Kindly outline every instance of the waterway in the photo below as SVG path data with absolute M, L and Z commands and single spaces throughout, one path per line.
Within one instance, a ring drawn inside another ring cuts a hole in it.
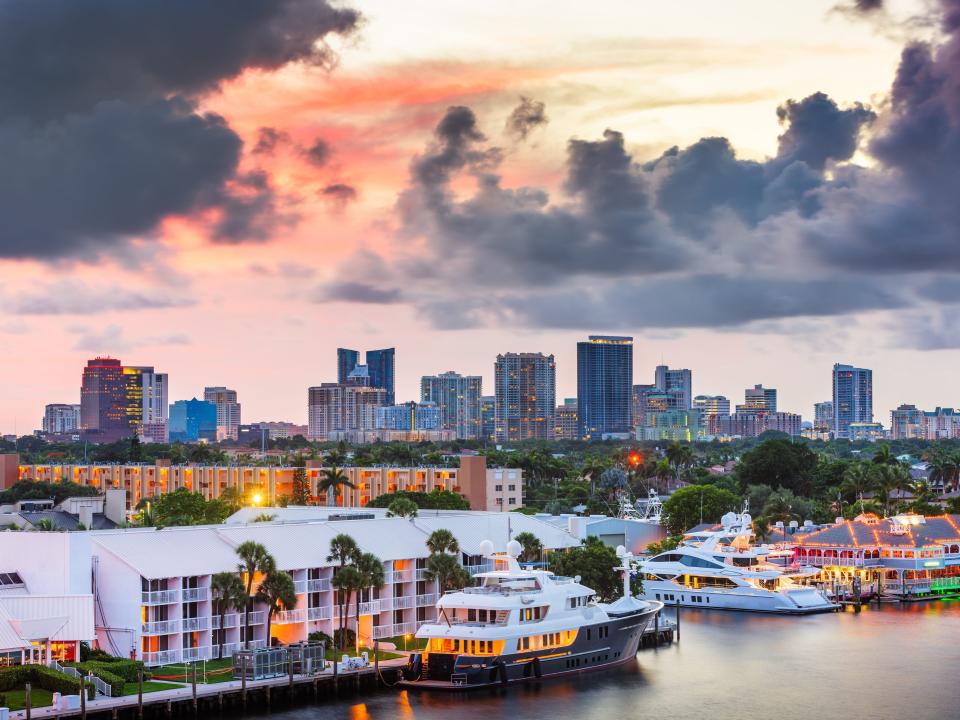
M 675 720 L 752 719 L 802 720 L 945 720 L 960 717 L 960 600 L 892 606 L 805 617 L 783 617 L 719 611 L 681 610 L 681 641 L 670 647 L 641 651 L 636 662 L 612 671 L 585 674 L 578 678 L 543 681 L 537 685 L 467 694 L 440 694 L 385 691 L 352 701 L 304 707 L 271 715 L 276 720 L 499 720 L 612 720 L 627 719 Z

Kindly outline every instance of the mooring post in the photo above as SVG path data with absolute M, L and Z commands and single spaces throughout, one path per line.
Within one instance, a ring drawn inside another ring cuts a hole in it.
M 655 631 L 654 634 L 654 648 L 658 647 L 660 643 L 659 616 L 660 612 L 659 610 L 655 613 L 654 620 Z
M 334 695 L 336 696 L 338 689 L 338 663 L 335 650 L 333 657 L 333 683 Z
M 293 703 L 294 691 L 294 674 L 292 653 L 288 649 L 287 655 L 288 673 L 289 695 L 290 702 Z M 305 663 L 305 659 L 302 655 L 301 660 L 301 664 Z
M 243 710 L 246 711 L 247 703 L 247 657 L 245 654 L 241 656 L 241 695 Z
M 676 625 L 675 630 L 676 642 L 679 643 L 680 639 L 680 602 L 678 598 L 675 605 L 676 610 L 675 625 Z
M 381 683 L 379 664 L 379 640 L 375 638 L 374 643 L 374 662 L 375 676 L 375 687 L 379 687 Z
M 86 679 L 83 675 L 80 678 L 80 689 L 81 711 L 81 719 L 86 720 Z
M 195 716 L 197 713 L 198 706 L 197 697 L 197 664 L 195 661 L 193 665 L 192 680 L 192 702 L 194 714 Z
M 138 672 L 138 684 L 137 717 L 142 720 L 143 716 L 143 684 L 144 674 L 142 668 Z
M 32 688 L 31 683 L 26 683 L 25 688 L 25 706 L 26 716 L 27 720 L 31 720 L 32 706 Z

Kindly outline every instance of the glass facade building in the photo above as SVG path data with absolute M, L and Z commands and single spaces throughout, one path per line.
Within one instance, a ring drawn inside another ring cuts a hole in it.
M 833 386 L 834 437 L 851 439 L 850 424 L 869 424 L 873 422 L 873 409 L 872 370 L 838 363 L 834 365 L 832 374 Z
M 370 380 L 370 387 L 386 389 L 388 405 L 395 404 L 395 348 L 387 348 L 366 351 L 365 362 Z M 347 384 L 352 372 L 359 364 L 360 354 L 357 350 L 342 348 L 337 348 L 338 384 Z
M 169 407 L 169 441 L 194 442 L 200 440 L 217 441 L 217 407 L 215 403 L 194 398 L 193 399 L 176 401 Z
M 495 369 L 496 427 L 495 433 L 497 442 L 512 442 L 533 439 L 546 440 L 553 437 L 553 417 L 555 406 L 556 365 L 553 355 L 546 356 L 540 353 L 507 353 L 496 356 Z
M 584 440 L 599 439 L 606 434 L 628 434 L 632 429 L 633 351 L 633 338 L 620 336 L 589 336 L 588 341 L 577 343 L 577 395 L 579 436 Z

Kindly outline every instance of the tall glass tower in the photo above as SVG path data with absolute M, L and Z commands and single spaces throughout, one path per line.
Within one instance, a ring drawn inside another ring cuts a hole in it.
M 632 432 L 633 338 L 620 336 L 589 336 L 588 341 L 577 343 L 578 419 L 579 434 L 582 439 L 600 439 L 604 433 L 628 433 Z
M 872 402 L 873 398 L 872 383 L 872 370 L 838 363 L 834 365 L 832 374 L 833 388 L 833 412 L 834 418 L 833 427 L 836 438 L 850 438 L 849 427 L 851 423 L 868 423 L 873 422 Z

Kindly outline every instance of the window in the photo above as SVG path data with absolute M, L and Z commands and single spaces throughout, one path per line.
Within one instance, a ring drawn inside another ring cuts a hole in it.
M 508 485 L 508 490 L 511 491 L 515 491 L 516 489 L 516 485 L 512 484 L 510 485 Z
M 516 503 L 516 498 L 512 497 L 510 499 L 509 497 L 508 504 L 511 505 L 515 505 Z
M 500 492 L 502 492 L 503 488 L 503 485 L 496 485 L 495 487 L 495 491 Z

